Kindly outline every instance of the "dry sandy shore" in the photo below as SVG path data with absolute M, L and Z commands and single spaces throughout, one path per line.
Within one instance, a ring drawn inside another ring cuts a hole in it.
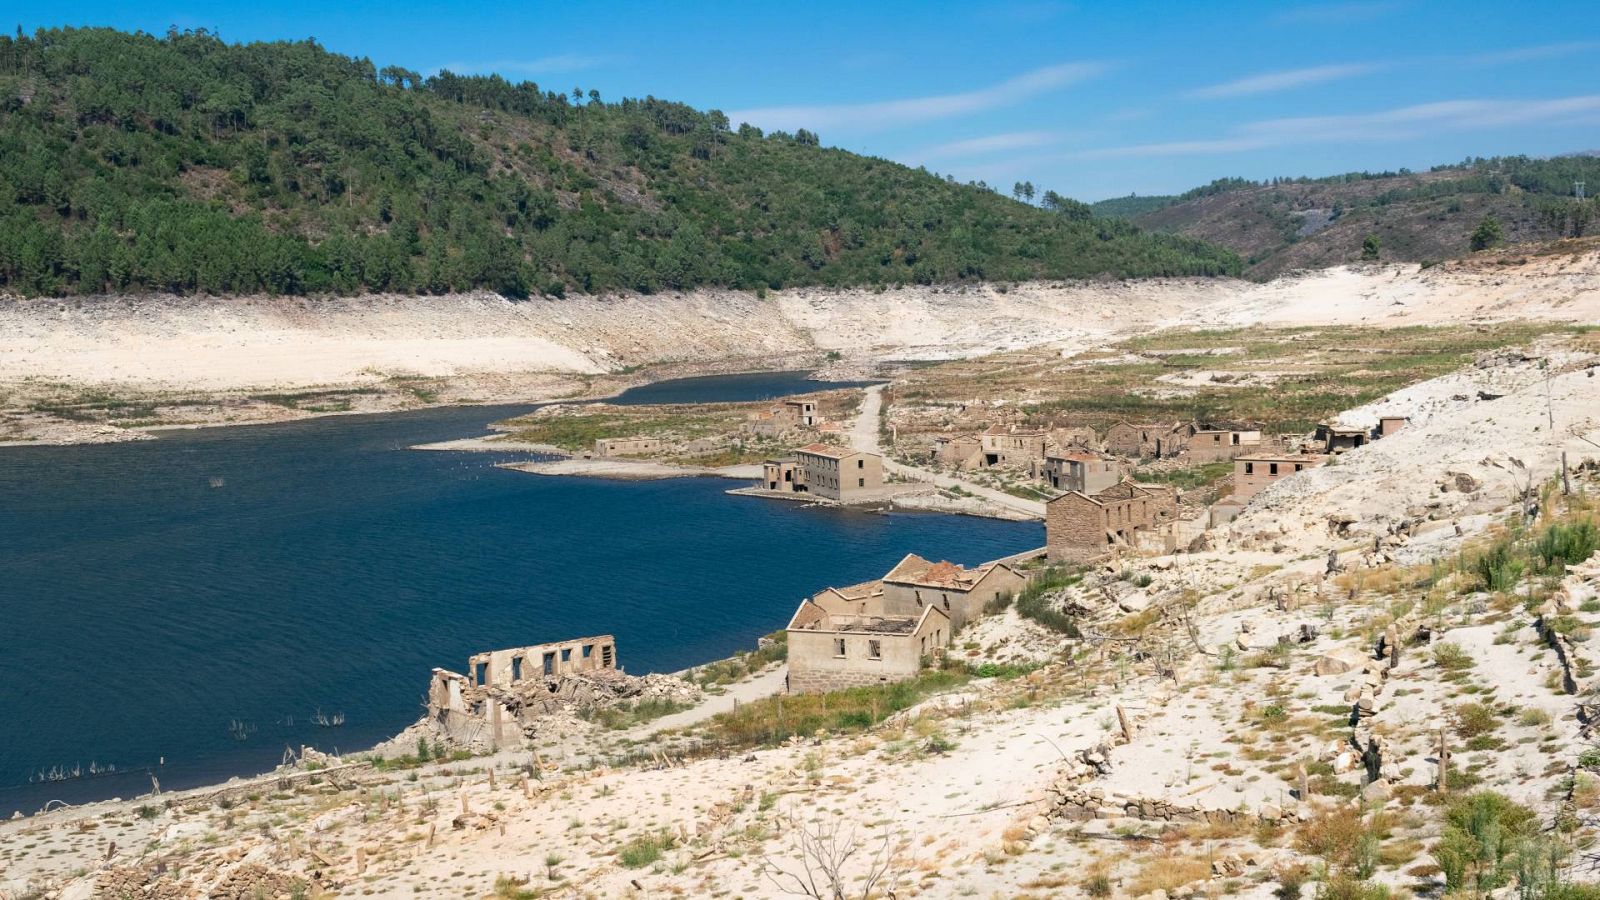
M 0 441 L 67 443 L 130 439 L 139 424 L 224 424 L 300 417 L 328 411 L 380 411 L 424 405 L 595 396 L 639 379 L 642 366 L 653 376 L 818 364 L 831 352 L 847 367 L 885 360 L 953 358 L 1040 344 L 1081 347 L 1156 327 L 1333 324 L 1436 324 L 1511 319 L 1569 322 L 1600 320 L 1600 252 L 1582 252 L 1444 264 L 1425 270 L 1413 265 L 1344 267 L 1262 283 L 1189 279 L 894 289 L 885 292 L 796 289 L 764 298 L 732 291 L 512 301 L 489 293 L 431 297 L 376 296 L 338 299 L 176 297 L 6 300 L 0 303 Z M 103 422 L 56 414 L 51 409 L 84 407 L 109 397 L 148 407 L 142 419 L 113 409 Z M 290 392 L 316 392 L 316 398 L 282 400 Z

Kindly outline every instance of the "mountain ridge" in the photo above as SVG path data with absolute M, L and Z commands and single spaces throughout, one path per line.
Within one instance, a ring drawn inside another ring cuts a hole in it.
M 331 53 L 311 41 L 229 44 L 204 31 L 171 31 L 165 37 L 88 27 L 0 38 L 0 285 L 26 295 L 164 292 L 314 294 L 491 290 L 510 296 L 725 286 L 761 292 L 787 286 L 883 286 L 989 280 L 1235 274 L 1241 263 L 1227 250 L 1090 216 L 1082 203 L 1047 211 L 896 163 L 823 147 L 815 134 L 733 129 L 725 115 L 651 97 L 604 103 L 596 91 L 560 93 L 491 76 L 431 75 Z
M 1595 207 L 1592 197 L 1581 202 L 1573 197 L 1574 182 L 1585 180 L 1600 187 L 1600 160 L 1582 153 L 1539 159 L 1522 156 L 1475 158 L 1425 171 L 1354 172 L 1320 178 L 1284 178 L 1259 181 L 1227 177 L 1178 195 L 1117 197 L 1089 205 L 1097 216 L 1119 218 L 1152 230 L 1205 240 L 1227 247 L 1246 259 L 1245 274 L 1260 279 L 1298 269 L 1313 269 L 1375 259 L 1384 261 L 1434 263 L 1501 243 L 1540 242 L 1583 236 L 1594 229 Z M 1498 225 L 1499 236 L 1475 241 L 1474 234 L 1487 218 Z M 1368 236 L 1376 238 L 1376 248 L 1368 246 Z

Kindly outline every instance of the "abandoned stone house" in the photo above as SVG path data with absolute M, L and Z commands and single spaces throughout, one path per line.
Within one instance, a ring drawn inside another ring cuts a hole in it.
M 814 426 L 818 420 L 815 401 L 809 400 L 785 400 L 780 408 L 781 417 L 802 426 Z
M 941 435 L 934 438 L 930 454 L 930 461 L 937 465 L 963 470 L 968 470 L 980 467 L 983 461 L 982 444 L 977 437 L 969 435 Z
M 922 667 L 924 658 L 946 647 L 951 631 L 949 616 L 936 606 L 927 606 L 917 615 L 890 615 L 881 611 L 882 593 L 877 592 L 875 601 L 857 604 L 864 612 L 842 608 L 826 593 L 802 602 L 787 627 L 788 690 L 799 693 L 823 692 L 886 683 L 914 677 Z
M 1233 502 L 1241 504 L 1246 503 L 1262 490 L 1281 479 L 1306 469 L 1322 465 L 1326 460 L 1327 456 L 1310 454 L 1254 454 L 1237 457 L 1234 462 Z
M 806 446 L 796 451 L 795 458 L 802 471 L 804 486 L 807 492 L 843 503 L 869 498 L 879 492 L 883 485 L 882 456 L 842 446 L 818 443 Z
M 1108 428 L 1104 440 L 1107 451 L 1118 455 L 1142 458 L 1163 458 L 1175 456 L 1187 445 L 1187 428 L 1177 423 L 1152 423 L 1136 424 L 1125 421 L 1119 421 Z
M 610 634 L 586 638 L 482 653 L 469 657 L 466 675 L 434 668 L 428 693 L 427 716 L 437 730 L 446 737 L 463 744 L 476 744 L 496 748 L 519 746 L 524 737 L 523 727 L 508 692 L 534 681 L 548 686 L 551 693 L 560 689 L 561 677 L 580 672 L 618 669 L 615 640 Z
M 1139 547 L 1171 551 L 1171 524 L 1177 517 L 1177 494 L 1170 486 L 1139 484 L 1125 480 L 1091 495 L 1074 490 L 1046 502 L 1046 545 L 1049 559 L 1084 562 L 1100 558 L 1119 549 Z
M 1027 577 L 1004 563 L 991 562 L 970 569 L 945 561 L 934 563 L 915 554 L 908 554 L 880 581 L 886 610 L 907 614 L 935 605 L 950 616 L 952 631 L 959 631 L 982 615 L 988 605 L 1004 596 L 1017 594 L 1027 584 Z
M 910 553 L 881 579 L 841 588 L 828 588 L 802 602 L 788 626 L 789 689 L 800 692 L 829 690 L 894 681 L 914 676 L 926 657 L 947 647 L 956 632 L 983 614 L 988 603 L 1022 591 L 1028 576 L 1002 562 L 992 562 L 969 569 L 947 562 L 934 562 Z
M 883 485 L 882 456 L 841 446 L 818 443 L 798 449 L 793 457 L 764 460 L 762 479 L 759 486 L 766 490 L 787 493 L 805 493 L 845 503 L 874 499 L 881 496 Z
M 981 459 L 980 465 L 987 467 L 1016 467 L 1032 470 L 1033 465 L 1044 457 L 1046 432 L 1041 429 L 1032 429 L 1024 427 L 992 425 L 979 435 Z
M 1191 461 L 1201 463 L 1227 460 L 1243 454 L 1258 452 L 1262 444 L 1262 433 L 1258 430 L 1219 429 L 1194 426 L 1186 442 L 1184 454 Z
M 1041 467 L 1040 477 L 1054 488 L 1063 491 L 1077 491 L 1092 495 L 1121 481 L 1124 475 L 1121 462 L 1108 455 L 1086 450 L 1047 453 Z
M 821 427 L 824 420 L 819 414 L 815 400 L 796 399 L 783 401 L 752 415 L 740 425 L 740 431 L 749 434 L 768 437 L 775 437 L 790 433 L 799 428 Z
M 601 457 L 629 456 L 659 452 L 663 443 L 658 439 L 638 437 L 628 438 L 607 438 L 597 439 L 594 444 L 594 456 Z
M 1362 447 L 1370 441 L 1370 429 L 1357 426 L 1343 426 L 1327 423 L 1317 425 L 1314 437 L 1315 442 L 1325 453 L 1330 453 Z
M 775 459 L 764 460 L 761 485 L 765 490 L 792 493 L 805 492 L 804 480 L 796 481 L 804 477 L 798 461 L 794 456 Z

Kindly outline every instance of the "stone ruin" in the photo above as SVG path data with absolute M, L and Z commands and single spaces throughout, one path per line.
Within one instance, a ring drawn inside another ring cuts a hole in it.
M 468 658 L 468 675 L 434 668 L 429 688 L 425 726 L 448 745 L 475 750 L 493 750 L 522 747 L 550 716 L 632 707 L 644 702 L 665 701 L 688 705 L 702 699 L 701 688 L 678 677 L 657 674 L 629 676 L 618 666 L 615 640 L 610 634 L 587 638 L 481 653 Z

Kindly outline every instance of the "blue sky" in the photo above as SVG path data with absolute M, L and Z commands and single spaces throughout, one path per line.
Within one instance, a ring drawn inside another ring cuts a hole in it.
M 598 89 L 606 99 L 649 94 L 718 110 L 769 129 L 808 127 L 826 143 L 1008 188 L 1018 178 L 1081 199 L 1178 191 L 1224 176 L 1317 175 L 1364 169 L 1421 168 L 1471 155 L 1548 154 L 1600 149 L 1600 22 L 1593 3 L 1382 0 L 1318 3 L 1168 2 L 830 3 L 609 3 L 307 2 L 189 5 L 181 0 L 0 4 L 0 22 L 25 27 L 90 24 L 162 32 L 169 26 L 214 28 L 228 41 L 315 37 L 329 49 L 423 71 L 496 72 L 556 89 Z

